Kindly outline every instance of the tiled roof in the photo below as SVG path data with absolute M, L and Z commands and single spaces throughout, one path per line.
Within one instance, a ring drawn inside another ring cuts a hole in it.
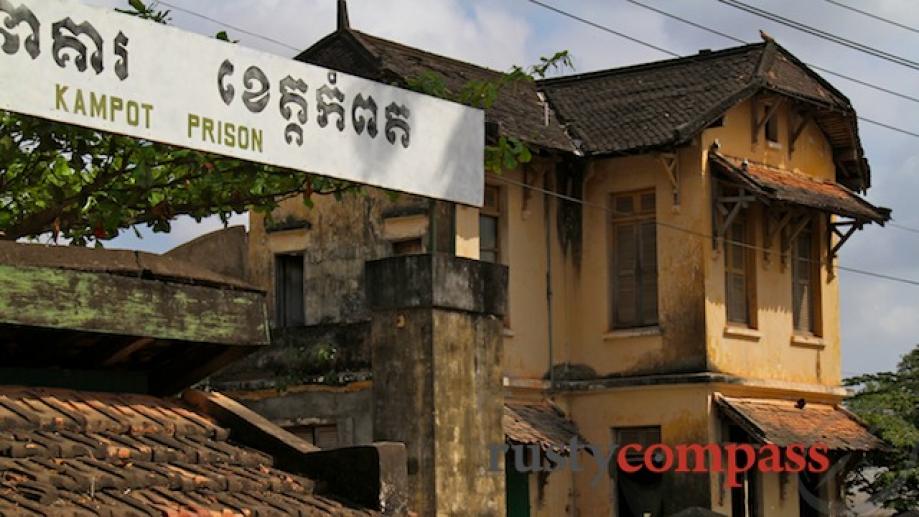
M 762 443 L 770 443 L 783 447 L 795 444 L 800 444 L 808 447 L 819 444 L 827 445 L 830 450 L 843 451 L 867 451 L 885 447 L 884 443 L 873 435 L 848 412 L 834 405 L 807 402 L 801 407 L 799 401 L 789 400 L 743 398 L 733 398 L 716 395 L 716 402 L 727 416 Z
M 375 80 L 405 84 L 406 80 L 420 77 L 425 72 L 434 72 L 443 78 L 446 88 L 457 93 L 470 81 L 494 81 L 503 76 L 501 72 L 428 52 L 347 28 L 333 33 L 300 54 L 296 59 L 343 71 Z M 554 115 L 540 99 L 535 83 L 520 81 L 503 89 L 492 107 L 486 110 L 486 119 L 500 125 L 501 134 L 517 138 L 546 148 L 569 151 L 573 150 L 573 145 Z M 355 44 L 366 53 L 363 59 Z
M 749 187 L 753 192 L 768 199 L 800 205 L 857 219 L 883 223 L 890 219 L 890 209 L 876 207 L 838 183 L 827 181 L 819 181 L 805 175 L 752 162 L 745 162 L 739 158 L 727 157 L 712 151 L 709 155 L 709 163 L 715 173 Z
M 271 456 L 228 442 L 228 431 L 179 402 L 148 396 L 0 386 L 0 515 L 136 516 L 159 515 L 369 515 L 317 494 L 311 480 L 273 469 Z
M 578 437 L 582 444 L 587 442 L 579 435 L 576 425 L 565 416 L 559 409 L 547 402 L 505 402 L 504 414 L 502 423 L 506 439 L 512 443 L 528 445 L 539 445 L 542 450 L 550 449 L 563 453 L 569 453 L 569 445 L 573 437 Z
M 705 52 L 693 56 L 541 81 L 539 85 L 573 135 L 582 141 L 582 149 L 588 153 L 604 154 L 639 150 L 683 143 L 722 115 L 726 109 L 763 88 L 769 88 L 840 110 L 852 109 L 847 98 L 806 69 L 789 54 L 773 43 L 759 43 L 713 52 Z

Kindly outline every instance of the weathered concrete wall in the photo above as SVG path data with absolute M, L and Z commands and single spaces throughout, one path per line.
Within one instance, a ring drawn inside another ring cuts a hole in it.
M 295 425 L 324 425 L 333 424 L 337 425 L 339 446 L 361 445 L 373 443 L 372 400 L 370 382 L 364 382 L 343 386 L 302 385 L 289 387 L 287 391 L 279 393 L 274 391 L 241 391 L 226 393 L 274 423 L 284 427 Z
M 244 226 L 234 226 L 206 234 L 185 243 L 169 251 L 165 255 L 194 264 L 212 271 L 236 278 L 245 279 L 247 275 L 247 257 L 248 239 L 246 230 Z
M 361 194 L 347 195 L 338 201 L 331 196 L 313 196 L 313 208 L 306 207 L 300 197 L 286 200 L 267 218 L 259 214 L 250 215 L 249 254 L 249 281 L 274 293 L 274 254 L 299 254 L 304 258 L 304 291 L 305 321 L 307 325 L 334 324 L 369 321 L 370 316 L 364 299 L 363 270 L 366 261 L 394 255 L 394 244 L 407 240 L 420 238 L 423 252 L 452 245 L 449 236 L 452 229 L 452 207 L 441 203 L 434 207 L 428 199 L 403 194 L 394 199 L 378 189 L 366 187 Z M 269 296 L 269 312 L 273 315 L 274 296 Z M 431 224 L 431 212 L 436 213 L 435 224 Z
M 502 428 L 503 402 L 501 375 L 501 341 L 506 269 L 495 265 L 443 255 L 396 257 L 367 264 L 368 297 L 374 310 L 372 324 L 374 371 L 374 439 L 406 443 L 412 507 L 419 515 L 504 515 L 504 473 L 489 471 L 489 445 L 505 442 Z

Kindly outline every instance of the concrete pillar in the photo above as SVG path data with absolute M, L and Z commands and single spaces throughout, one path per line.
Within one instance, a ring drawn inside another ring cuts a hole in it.
M 420 515 L 461 515 L 492 516 L 505 514 L 504 473 L 489 471 L 490 445 L 505 443 L 502 427 L 503 403 L 502 378 L 502 318 L 506 303 L 507 267 L 446 255 L 416 255 L 394 257 L 366 263 L 367 298 L 372 312 L 371 334 L 373 375 L 374 440 L 405 442 L 407 451 L 410 507 Z

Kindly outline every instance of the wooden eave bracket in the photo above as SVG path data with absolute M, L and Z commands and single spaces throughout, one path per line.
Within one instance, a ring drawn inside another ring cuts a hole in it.
M 855 232 L 862 229 L 866 223 L 862 220 L 854 219 L 850 219 L 835 221 L 832 220 L 832 216 L 827 216 L 827 227 L 831 230 L 827 232 L 827 265 L 828 271 L 832 273 L 833 263 L 840 249 Z M 833 241 L 835 235 L 838 239 L 835 244 Z
M 797 140 L 810 121 L 810 117 L 804 112 L 797 112 L 797 116 L 799 119 L 795 125 L 791 128 L 789 138 L 789 144 L 788 149 L 789 157 L 791 157 L 795 150 L 795 145 Z
M 794 214 L 792 210 L 786 210 L 779 212 L 767 211 L 763 219 L 764 227 L 763 231 L 764 239 L 763 259 L 767 264 L 770 260 L 770 248 L 777 237 L 781 235 L 783 231 L 791 221 Z
M 663 167 L 665 173 L 670 181 L 672 186 L 673 204 L 673 208 L 679 208 L 680 204 L 680 181 L 679 160 L 677 154 L 675 153 L 659 153 L 657 157 Z
M 720 242 L 724 242 L 725 234 L 733 221 L 739 213 L 741 209 L 746 208 L 752 203 L 757 201 L 757 197 L 749 193 L 744 186 L 738 186 L 738 194 L 733 196 L 722 196 L 717 180 L 712 179 L 712 214 L 713 232 L 712 241 L 713 249 L 718 250 Z
M 808 212 L 800 212 L 791 211 L 792 217 L 786 226 L 784 234 L 781 241 L 781 263 L 784 268 L 787 264 L 793 244 L 800 234 L 813 219 L 813 214 Z
M 753 119 L 752 142 L 755 144 L 758 140 L 759 133 L 768 121 L 772 119 L 776 114 L 779 107 L 783 104 L 784 99 L 780 97 L 767 101 L 771 103 L 768 111 L 760 119 L 758 113 L 758 108 L 761 103 L 766 102 L 765 100 L 753 100 Z

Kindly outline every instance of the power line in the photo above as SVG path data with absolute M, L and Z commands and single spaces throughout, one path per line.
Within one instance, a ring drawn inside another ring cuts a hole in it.
M 887 223 L 888 226 L 902 230 L 914 233 L 919 234 L 919 229 L 914 228 L 890 222 L 891 223 Z
M 854 7 L 835 0 L 825 0 L 826 2 L 877 20 L 915 33 L 919 33 L 919 29 L 901 23 Z
M 585 201 L 585 200 L 562 194 L 514 180 L 501 175 L 493 175 L 492 178 L 503 183 L 516 186 L 587 207 L 601 210 L 613 215 L 624 215 L 605 205 Z M 832 264 L 836 269 L 862 275 L 919 287 L 919 281 L 837 264 Z M 675 224 L 663 222 L 655 219 L 654 225 L 708 240 L 717 239 L 713 235 L 683 227 Z M 776 251 L 764 247 L 721 237 L 717 237 L 718 242 L 732 245 L 751 250 L 771 253 Z M 825 266 L 829 263 L 823 260 L 803 259 L 797 259 L 811 263 Z
M 679 54 L 659 46 L 649 43 L 615 30 L 611 28 L 573 14 L 537 0 L 527 0 L 529 2 L 561 15 L 593 27 L 603 31 L 631 41 L 644 46 L 675 57 L 681 57 Z
M 275 44 L 276 45 L 298 52 L 302 50 L 288 44 L 282 41 L 253 32 L 240 27 L 228 24 L 222 21 L 204 14 L 187 9 L 162 0 L 157 0 L 156 3 L 164 5 L 174 10 L 202 19 L 206 20 L 228 29 Z
M 639 44 L 674 57 L 682 57 L 681 55 L 668 49 L 652 44 L 631 36 L 623 34 L 608 27 L 547 4 L 537 0 L 525 0 L 531 3 L 590 26 L 629 40 Z M 908 130 L 882 122 L 862 116 L 856 116 L 860 120 L 872 124 L 909 136 L 919 138 L 919 133 Z
M 538 0 L 527 0 L 532 3 L 607 32 L 630 40 L 679 58 L 679 54 L 632 37 L 543 3 Z M 299 49 L 282 42 L 223 22 L 214 18 L 190 10 L 175 6 L 162 0 L 157 0 L 162 4 L 181 12 L 204 19 L 233 30 L 298 51 Z M 611 214 L 618 213 L 606 206 L 592 203 L 513 180 L 502 176 L 495 176 L 498 180 L 549 195 L 563 200 L 580 204 L 584 206 L 599 208 Z M 901 278 L 889 275 L 844 266 L 836 264 L 837 269 L 896 282 L 919 286 L 919 281 Z M 676 225 L 655 220 L 656 225 L 668 228 L 707 239 L 713 239 L 713 236 Z M 749 249 L 769 252 L 769 249 L 737 241 L 721 238 L 720 241 L 726 243 Z M 878 123 L 884 127 L 905 132 L 919 137 L 919 135 L 884 124 Z M 897 225 L 892 225 L 900 228 L 919 233 L 919 230 Z M 810 262 L 826 265 L 826 261 L 817 261 L 802 259 Z
M 635 0 L 626 0 L 631 3 L 666 17 L 679 21 L 683 23 L 741 44 L 749 44 L 749 42 L 737 37 L 707 26 L 692 21 L 663 10 Z M 809 67 L 834 76 L 910 101 L 919 103 L 919 98 L 909 95 L 872 83 L 816 65 L 812 63 L 804 63 Z
M 736 0 L 716 0 L 719 2 L 735 8 L 808 34 L 866 54 L 884 60 L 915 70 L 919 70 L 919 62 L 878 49 L 816 28 L 811 26 L 756 7 Z

